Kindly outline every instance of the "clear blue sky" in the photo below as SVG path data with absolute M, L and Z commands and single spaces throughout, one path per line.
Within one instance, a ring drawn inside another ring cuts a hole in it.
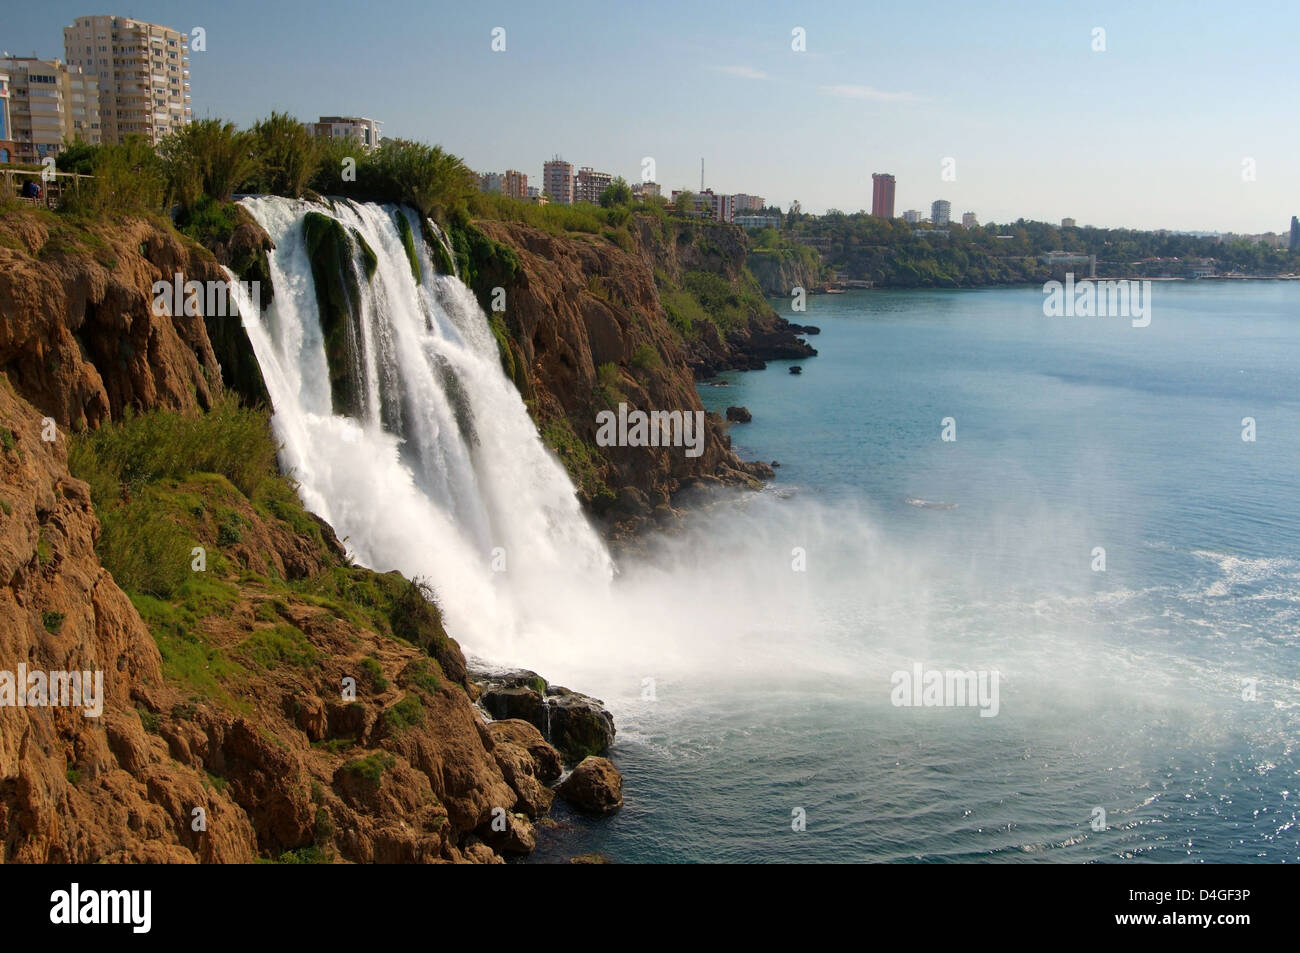
M 435 3 L 413 0 L 368 5 L 352 2 L 111 2 L 97 5 L 48 1 L 10 6 L 0 23 L 0 47 L 14 54 L 63 55 L 61 28 L 80 15 L 109 12 L 207 32 L 208 50 L 191 54 L 194 113 L 247 123 L 277 108 L 310 120 L 321 114 L 362 114 L 383 120 L 385 134 L 441 143 L 479 171 L 517 168 L 536 178 L 551 154 L 637 180 L 644 156 L 653 157 L 665 188 L 698 187 L 700 157 L 705 157 L 707 184 L 720 191 L 758 193 L 783 206 L 797 198 L 808 211 L 870 207 L 871 171 L 897 175 L 897 212 L 947 198 L 955 215 L 974 210 L 982 221 L 1073 216 L 1082 224 L 1255 232 L 1284 230 L 1300 208 L 1300 3 L 1289 0 L 1238 3 L 1182 2 L 1106 3 L 1015 2 L 801 3 Z M 491 51 L 491 30 L 506 29 L 506 52 Z M 806 30 L 806 53 L 790 49 L 793 28 Z M 1092 52 L 1094 27 L 1105 29 L 1106 52 Z M 945 157 L 955 159 L 956 181 L 940 178 Z M 1253 158 L 1257 178 L 1243 182 L 1242 162 Z

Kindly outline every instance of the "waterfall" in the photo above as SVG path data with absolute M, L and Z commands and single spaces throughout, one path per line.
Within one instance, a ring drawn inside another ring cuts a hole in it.
M 276 243 L 268 258 L 275 299 L 261 314 L 246 299 L 238 304 L 268 388 L 283 469 L 297 481 L 304 504 L 330 523 L 358 564 L 424 578 L 433 585 L 450 630 L 469 650 L 487 657 L 514 659 L 523 640 L 562 638 L 568 622 L 558 607 L 560 593 L 605 592 L 614 571 L 607 550 L 583 513 L 566 471 L 544 446 L 516 388 L 504 374 L 495 337 L 472 292 L 455 276 L 439 275 L 423 239 L 420 219 L 410 209 L 342 201 L 321 203 L 252 196 L 241 201 Z M 359 398 L 354 415 L 338 414 L 304 224 L 313 211 L 342 225 L 358 292 L 348 311 L 350 343 L 356 361 L 345 373 Z M 418 282 L 404 247 L 399 215 L 415 238 Z M 368 278 L 362 239 L 374 255 L 374 274 Z

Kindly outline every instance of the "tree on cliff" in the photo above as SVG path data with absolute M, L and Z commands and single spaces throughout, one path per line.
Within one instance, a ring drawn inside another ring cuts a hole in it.
M 260 166 L 257 151 L 257 140 L 251 131 L 237 129 L 233 122 L 205 118 L 189 123 L 165 138 L 157 148 L 163 162 L 170 199 L 187 208 L 196 206 L 205 196 L 217 202 L 228 202 L 235 191 L 255 176 Z
M 620 176 L 614 179 L 610 185 L 603 191 L 599 199 L 599 204 L 605 208 L 611 208 L 617 206 L 624 206 L 630 204 L 632 200 L 632 194 L 631 189 L 625 179 Z
M 255 124 L 252 129 L 261 163 L 253 185 L 256 191 L 297 198 L 303 195 L 323 156 L 320 144 L 327 140 L 315 138 L 306 125 L 285 113 L 273 112 L 270 117 Z

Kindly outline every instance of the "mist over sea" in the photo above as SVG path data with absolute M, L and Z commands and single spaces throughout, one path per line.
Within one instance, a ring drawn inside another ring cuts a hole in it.
M 512 646 L 516 660 L 606 699 L 619 725 L 613 756 L 625 775 L 623 811 L 540 842 L 536 861 L 597 849 L 620 861 L 835 861 L 1296 862 L 1300 857 L 1296 812 L 1300 727 L 1300 284 L 1284 282 L 1169 283 L 1154 287 L 1150 327 L 1134 328 L 1126 318 L 1045 318 L 1040 289 L 872 292 L 816 297 L 792 320 L 822 328 L 798 377 L 782 363 L 700 385 L 706 407 L 748 406 L 754 421 L 731 429 L 742 457 L 780 462 L 777 481 L 763 493 L 710 498 L 692 511 L 686 532 L 654 542 L 650 556 L 626 562 L 610 590 L 591 596 L 564 643 L 522 640 Z M 983 718 L 976 707 L 902 707 L 891 704 L 891 675 L 919 663 L 928 668 L 999 672 L 998 714 Z M 940 440 L 945 417 L 954 420 L 956 440 Z M 1242 440 L 1245 417 L 1255 419 L 1255 441 Z M 807 830 L 791 830 L 800 810 Z

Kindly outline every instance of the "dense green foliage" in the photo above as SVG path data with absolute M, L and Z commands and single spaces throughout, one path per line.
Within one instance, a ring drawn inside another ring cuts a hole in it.
M 1043 282 L 1055 273 L 1040 257 L 1054 251 L 1098 256 L 1098 276 L 1190 274 L 1185 263 L 1170 263 L 1169 259 L 1216 259 L 1218 272 L 1237 271 L 1254 274 L 1300 273 L 1300 255 L 1242 239 L 1229 241 L 1167 232 L 1083 227 L 1060 228 L 1046 223 L 1022 220 L 1006 225 L 988 224 L 967 229 L 957 224 L 949 225 L 945 236 L 924 226 L 914 226 L 900 219 L 884 219 L 861 212 L 851 215 L 834 212 L 818 217 L 799 215 L 782 234 L 768 229 L 755 234 L 755 253 L 762 254 L 797 248 L 806 241 L 816 245 L 826 266 L 843 278 L 868 279 L 883 287 L 966 287 L 998 283 Z
M 398 139 L 384 140 L 378 148 L 368 150 L 349 139 L 317 138 L 308 126 L 283 113 L 274 112 L 248 129 L 239 129 L 234 123 L 216 119 L 195 120 L 164 139 L 156 150 L 140 137 L 120 146 L 72 144 L 57 159 L 59 169 L 94 175 L 96 180 L 82 185 L 60 209 L 86 215 L 155 213 L 176 205 L 182 218 L 204 214 L 204 209 L 229 203 L 234 193 L 255 192 L 296 198 L 316 194 L 339 195 L 365 201 L 404 203 L 444 224 L 467 219 L 470 201 L 477 193 L 477 178 L 460 159 L 438 146 Z
M 214 119 L 203 119 L 191 122 L 165 138 L 159 145 L 158 153 L 162 160 L 170 200 L 184 208 L 194 206 L 205 198 L 221 203 L 230 201 L 233 194 L 255 179 L 263 164 L 257 148 L 258 141 L 253 131 L 239 131 L 233 122 Z
M 208 413 L 192 418 L 160 411 L 139 415 L 128 412 L 120 423 L 83 434 L 70 447 L 70 467 L 91 486 L 92 496 L 98 499 L 115 499 L 117 488 L 133 489 L 165 479 L 177 479 L 195 471 L 222 475 L 247 496 L 253 497 L 275 467 L 275 451 L 264 414 L 241 407 L 231 396 L 218 402 Z
M 618 206 L 625 206 L 632 203 L 633 198 L 631 188 L 623 177 L 617 177 L 612 182 L 602 193 L 599 199 L 599 203 L 602 208 L 612 208 Z
M 544 230 L 552 234 L 583 233 L 598 235 L 605 229 L 625 226 L 629 221 L 631 212 L 658 211 L 658 207 L 642 205 L 604 208 L 586 203 L 567 205 L 554 204 L 540 205 L 514 199 L 499 193 L 475 193 L 468 204 L 471 217 L 524 223 Z
M 306 125 L 284 113 L 272 112 L 270 117 L 254 124 L 252 132 L 259 167 L 248 184 L 251 191 L 297 198 L 304 195 L 313 176 L 324 157 L 320 144 L 326 140 L 317 139 Z
M 87 147 L 82 147 L 67 157 L 70 169 L 87 171 L 94 179 L 79 181 L 62 200 L 60 211 L 72 215 L 93 218 L 116 214 L 149 214 L 161 211 L 166 191 L 166 179 L 163 163 L 144 137 L 130 137 L 124 144 Z

